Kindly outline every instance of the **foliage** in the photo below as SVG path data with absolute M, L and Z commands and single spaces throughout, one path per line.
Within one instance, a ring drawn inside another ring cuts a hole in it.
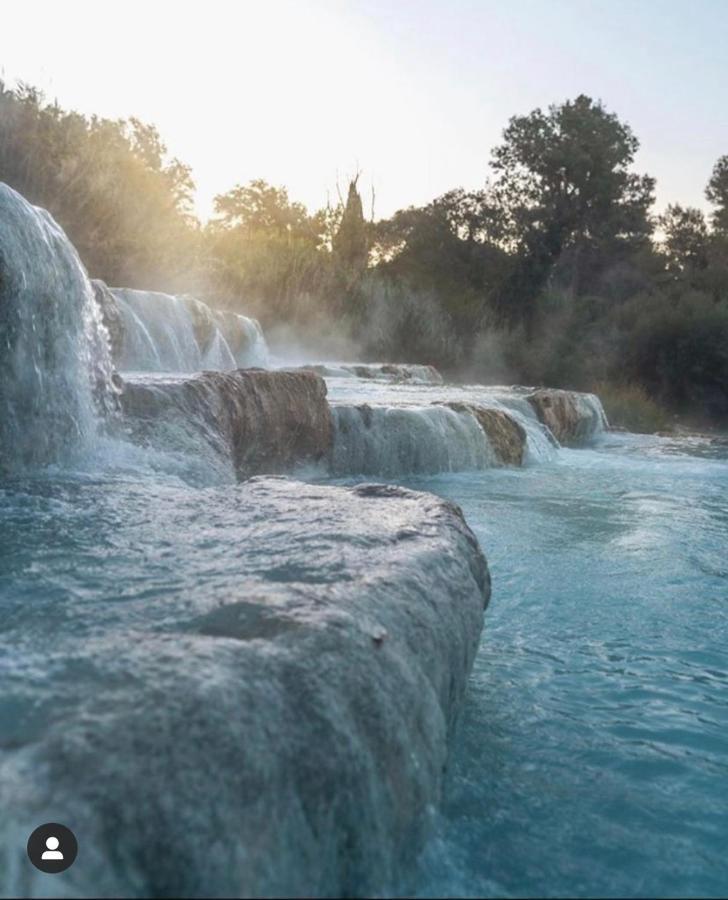
M 713 226 L 716 232 L 724 236 L 728 236 L 728 154 L 719 158 L 715 165 L 706 189 L 706 198 L 715 208 L 712 218 Z
M 432 363 L 455 375 L 588 389 L 597 383 L 615 421 L 636 429 L 662 427 L 661 409 L 728 421 L 728 155 L 721 157 L 710 174 L 705 194 L 713 213 L 671 203 L 659 218 L 652 217 L 654 179 L 632 170 L 639 143 L 631 128 L 601 103 L 585 96 L 510 119 L 492 156 L 492 180 L 478 190 L 453 189 L 422 207 L 401 209 L 385 221 L 366 222 L 355 177 L 343 203 L 310 212 L 283 188 L 257 179 L 216 196 L 214 219 L 202 227 L 193 213 L 194 186 L 189 168 L 170 156 L 156 129 L 135 119 L 113 121 L 67 112 L 25 84 L 9 90 L 0 82 L 0 178 L 51 212 L 66 230 L 92 274 L 114 284 L 198 292 L 217 305 L 258 315 L 266 328 L 282 327 L 318 338 L 329 332 L 367 358 Z
M 38 90 L 22 85 L 12 92 L 0 82 L 0 180 L 7 182 L 34 203 L 46 207 L 67 231 L 92 274 L 112 282 L 151 287 L 179 280 L 196 262 L 198 251 L 198 234 L 191 213 L 194 186 L 189 169 L 177 160 L 169 158 L 157 130 L 136 120 L 118 121 L 84 117 L 76 113 L 63 111 L 57 104 L 46 104 Z
M 609 422 L 612 427 L 619 428 L 638 433 L 650 433 L 668 430 L 670 422 L 669 417 L 665 409 L 656 402 L 641 384 L 616 381 L 601 381 L 592 386 L 592 392 L 598 395 L 602 403 Z
M 665 258 L 668 271 L 677 278 L 686 277 L 693 277 L 707 268 L 709 243 L 708 229 L 702 210 L 671 204 L 657 222 L 665 234 L 661 248 Z
M 540 291 L 548 287 L 561 287 L 575 293 L 591 292 L 603 269 L 638 249 L 649 239 L 652 227 L 648 212 L 653 201 L 654 179 L 629 171 L 639 144 L 631 129 L 600 104 L 583 95 L 563 104 L 512 118 L 504 132 L 502 143 L 494 149 L 492 165 L 497 177 L 493 189 L 505 216 L 511 245 L 516 249 L 516 266 L 500 297 L 500 310 L 507 319 L 530 320 Z
M 347 200 L 343 209 L 338 229 L 333 237 L 332 244 L 333 251 L 344 269 L 356 277 L 362 274 L 367 266 L 369 254 L 369 229 L 364 218 L 362 200 L 357 188 L 358 176 L 349 183 Z

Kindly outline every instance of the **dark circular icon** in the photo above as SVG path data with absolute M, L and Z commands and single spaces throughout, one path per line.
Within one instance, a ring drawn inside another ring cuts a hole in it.
M 65 826 L 57 823 L 47 823 L 35 829 L 30 836 L 27 843 L 27 851 L 29 859 L 36 868 L 46 873 L 59 873 L 64 871 L 72 865 L 76 858 L 78 850 L 78 844 L 72 831 Z

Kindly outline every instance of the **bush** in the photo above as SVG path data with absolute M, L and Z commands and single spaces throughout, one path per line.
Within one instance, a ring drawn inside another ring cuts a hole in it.
M 668 415 L 664 408 L 652 398 L 643 386 L 633 383 L 621 383 L 599 382 L 593 388 L 593 392 L 600 398 L 611 426 L 638 433 L 651 433 L 668 430 L 669 425 Z
M 618 362 L 620 369 L 616 376 L 645 385 L 650 396 L 692 419 L 708 417 L 717 420 L 728 418 L 728 306 L 698 292 L 676 292 L 637 298 L 626 305 L 619 317 L 620 329 L 626 342 Z

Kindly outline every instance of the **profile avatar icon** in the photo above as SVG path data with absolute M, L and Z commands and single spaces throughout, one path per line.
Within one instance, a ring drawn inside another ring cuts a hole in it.
M 36 828 L 29 837 L 27 843 L 27 852 L 30 863 L 42 872 L 49 874 L 58 874 L 64 872 L 75 862 L 78 851 L 78 844 L 74 833 L 65 825 L 55 822 L 48 822 Z
M 58 848 L 60 843 L 57 837 L 51 835 L 46 839 L 45 844 L 47 849 L 42 853 L 41 860 L 62 860 L 65 858 Z

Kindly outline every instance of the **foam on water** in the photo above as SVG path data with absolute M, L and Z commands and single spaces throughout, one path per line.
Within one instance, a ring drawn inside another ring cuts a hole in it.
M 427 365 L 405 364 L 369 363 L 326 362 L 324 363 L 307 363 L 303 368 L 310 369 L 327 378 L 355 378 L 399 384 L 403 383 L 418 384 L 443 384 L 443 377 L 434 366 Z

